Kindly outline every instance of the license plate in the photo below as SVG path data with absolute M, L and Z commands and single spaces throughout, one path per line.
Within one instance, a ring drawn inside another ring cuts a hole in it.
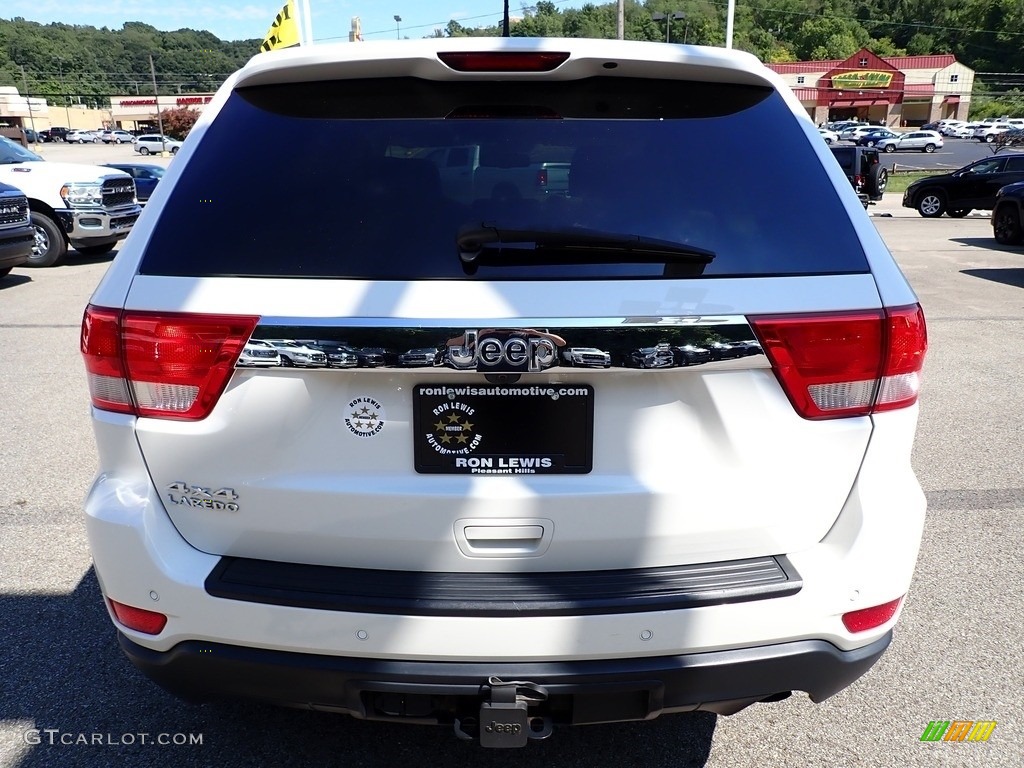
M 416 472 L 423 473 L 490 475 L 574 474 L 590 473 L 592 466 L 594 389 L 588 385 L 499 385 L 495 386 L 433 384 L 414 387 L 414 456 Z

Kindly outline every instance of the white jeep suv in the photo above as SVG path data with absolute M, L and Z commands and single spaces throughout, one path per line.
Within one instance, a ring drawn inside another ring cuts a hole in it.
M 910 463 L 926 334 L 922 310 L 835 160 L 789 88 L 751 56 L 730 50 L 601 40 L 451 39 L 299 48 L 259 55 L 226 82 L 199 121 L 86 308 L 81 337 L 101 467 L 86 500 L 87 530 L 99 580 L 123 652 L 154 681 L 191 701 L 235 695 L 383 720 L 443 724 L 490 747 L 520 746 L 565 724 L 636 720 L 697 709 L 726 714 L 799 691 L 820 702 L 864 675 L 890 644 L 920 543 L 926 503 Z M 239 355 L 250 338 L 329 340 L 382 353 L 381 368 L 239 367 Z M 303 135 L 273 172 L 273 205 L 261 206 L 247 192 L 269 183 L 259 157 L 268 135 Z M 463 175 L 460 189 L 444 194 L 435 158 L 467 146 L 487 173 Z M 546 163 L 569 164 L 567 188 L 556 194 L 516 181 Z M 399 367 L 398 353 L 419 347 L 442 350 L 432 367 Z M 609 366 L 575 365 L 567 349 L 607 352 Z M 783 175 L 762 173 L 766 145 L 789 166 Z M 734 348 L 744 354 L 688 357 L 673 350 Z M 635 364 L 647 349 L 669 350 L 657 367 Z

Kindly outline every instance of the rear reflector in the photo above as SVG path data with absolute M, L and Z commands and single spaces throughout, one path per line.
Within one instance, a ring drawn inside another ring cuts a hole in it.
M 842 620 L 848 631 L 853 632 L 863 632 L 877 627 L 889 621 L 896 614 L 903 597 L 880 605 L 843 614 Z
M 162 614 L 130 606 L 108 599 L 110 607 L 118 622 L 127 628 L 141 633 L 153 635 L 159 634 L 167 623 L 167 617 Z
M 504 52 L 444 52 L 438 54 L 439 59 L 451 69 L 464 72 L 546 72 L 554 70 L 569 58 L 569 52 L 526 52 L 506 51 Z
M 205 418 L 212 410 L 230 378 L 236 361 L 258 320 L 256 316 L 228 316 L 122 311 L 88 306 L 83 321 L 81 347 L 85 362 L 93 404 L 97 408 L 151 417 L 193 420 Z
M 920 384 L 920 374 L 927 346 L 927 336 L 923 312 L 919 305 L 902 308 L 839 313 L 751 317 L 750 321 L 781 385 L 798 413 L 808 420 L 857 416 L 909 406 L 916 401 Z

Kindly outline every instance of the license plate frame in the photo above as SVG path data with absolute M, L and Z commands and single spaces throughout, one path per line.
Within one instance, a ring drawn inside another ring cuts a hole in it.
M 519 476 L 547 474 L 586 474 L 592 472 L 595 392 L 592 385 L 522 384 L 485 386 L 478 384 L 420 384 L 413 387 L 414 471 L 423 474 L 508 475 Z

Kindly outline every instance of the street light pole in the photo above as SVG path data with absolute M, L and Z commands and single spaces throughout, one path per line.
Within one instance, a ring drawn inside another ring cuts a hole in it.
M 671 20 L 682 20 L 686 18 L 686 14 L 681 11 L 674 11 L 667 13 L 655 13 L 651 15 L 652 20 L 658 21 L 665 20 L 666 24 L 666 43 L 670 43 Z
M 401 16 L 397 14 L 393 17 L 396 23 L 396 39 L 400 39 L 400 24 L 402 20 Z
M 729 0 L 727 10 L 726 48 L 730 50 L 733 46 L 734 17 L 735 15 L 735 0 Z

